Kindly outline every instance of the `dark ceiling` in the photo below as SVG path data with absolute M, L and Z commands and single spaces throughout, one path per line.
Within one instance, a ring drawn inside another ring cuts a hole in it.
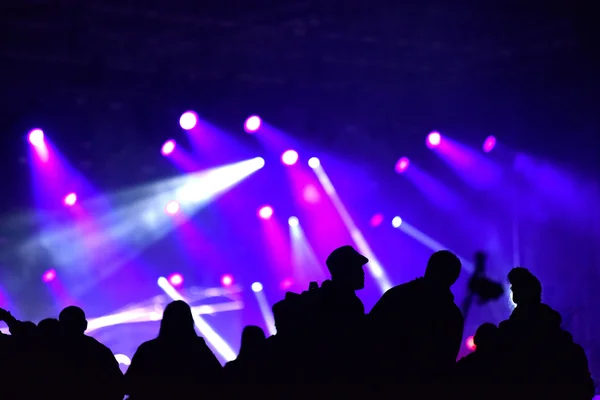
M 376 158 L 389 167 L 402 152 L 418 157 L 427 130 L 441 129 L 468 143 L 478 145 L 490 131 L 515 148 L 531 146 L 542 134 L 547 136 L 538 152 L 549 155 L 563 151 L 566 160 L 583 159 L 593 163 L 596 159 L 597 61 L 593 8 L 582 2 L 532 2 L 500 1 L 462 2 L 420 1 L 396 2 L 370 1 L 147 1 L 119 0 L 43 1 L 21 0 L 0 4 L 0 83 L 2 175 L 14 194 L 4 197 L 5 207 L 12 207 L 26 197 L 27 149 L 22 136 L 34 126 L 43 127 L 70 161 L 102 188 L 108 189 L 136 183 L 170 172 L 150 165 L 160 162 L 157 149 L 167 137 L 182 135 L 176 124 L 180 112 L 191 108 L 248 141 L 239 128 L 247 114 L 258 113 L 294 135 L 301 135 L 311 143 L 362 162 Z M 576 136 L 590 138 L 584 155 L 574 140 Z

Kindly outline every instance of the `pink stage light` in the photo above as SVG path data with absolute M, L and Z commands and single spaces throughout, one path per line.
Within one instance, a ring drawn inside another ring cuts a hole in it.
M 370 224 L 373 228 L 374 227 L 380 226 L 384 219 L 384 216 L 380 213 L 374 215 L 373 216 L 370 220 Z
M 474 340 L 474 336 L 469 336 L 466 340 L 466 345 L 467 349 L 471 351 L 475 351 L 476 350 L 476 346 Z
M 32 130 L 31 130 L 28 135 L 28 139 L 31 145 L 35 147 L 40 147 L 44 146 L 45 142 L 44 138 L 44 134 L 42 130 L 37 128 Z
M 291 278 L 287 278 L 283 280 L 282 280 L 280 284 L 280 289 L 282 290 L 286 290 L 290 288 L 293 284 L 293 282 Z
M 178 273 L 173 273 L 175 274 L 170 275 L 168 279 L 168 280 L 172 286 L 177 287 L 182 285 L 184 281 L 183 277 L 182 275 Z
M 170 215 L 174 215 L 178 213 L 180 210 L 180 204 L 176 201 L 172 201 L 168 203 L 165 208 L 165 212 Z
M 258 214 L 260 218 L 266 220 L 270 219 L 273 215 L 274 211 L 272 207 L 270 206 L 264 206 L 259 209 Z
M 440 144 L 441 140 L 441 136 L 439 132 L 434 131 L 430 133 L 427 137 L 426 143 L 429 148 L 433 148 L 438 146 Z
M 182 129 L 186 130 L 190 130 L 194 128 L 197 124 L 198 120 L 198 117 L 196 113 L 192 111 L 188 111 L 184 113 L 183 113 L 180 118 L 180 125 Z
M 51 282 L 55 280 L 57 275 L 56 271 L 57 270 L 51 269 L 47 271 L 42 275 L 42 281 L 46 283 L 47 283 Z
M 286 165 L 290 166 L 296 164 L 296 161 L 297 163 L 299 157 L 298 153 L 294 150 L 288 150 L 283 153 L 281 157 L 281 161 Z
M 232 276 L 228 274 L 221 276 L 221 282 L 222 286 L 227 287 L 231 286 L 233 284 L 233 280 L 234 281 Z
M 395 167 L 396 172 L 401 174 L 402 173 L 406 171 L 410 164 L 410 160 L 407 157 L 403 157 L 399 159 L 396 164 Z
M 308 185 L 304 187 L 302 194 L 303 198 L 306 202 L 314 204 L 319 202 L 320 200 L 320 194 L 318 190 L 314 185 L 310 184 L 308 184 Z
M 491 152 L 494 148 L 496 144 L 496 138 L 493 136 L 488 136 L 484 142 L 483 147 L 482 147 L 484 152 L 487 153 Z
M 168 156 L 172 154 L 176 147 L 176 143 L 173 139 L 166 141 L 163 145 L 161 149 L 161 154 L 164 156 Z
M 244 128 L 247 133 L 253 133 L 259 130 L 260 127 L 262 122 L 259 116 L 254 115 L 247 118 L 244 125 Z
M 75 205 L 77 201 L 77 197 L 76 193 L 70 193 L 64 197 L 63 202 L 65 206 L 70 207 L 74 206 Z

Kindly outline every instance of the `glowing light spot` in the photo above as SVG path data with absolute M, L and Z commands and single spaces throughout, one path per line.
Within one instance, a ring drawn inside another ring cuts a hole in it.
M 254 282 L 251 286 L 252 290 L 255 292 L 259 292 L 263 290 L 263 285 L 259 282 Z
M 395 228 L 399 228 L 401 225 L 403 221 L 402 221 L 401 217 L 397 216 L 392 219 L 392 226 Z
M 298 153 L 294 150 L 287 150 L 282 154 L 281 159 L 282 163 L 289 166 L 293 165 L 297 163 L 299 157 Z
M 430 133 L 427 137 L 426 143 L 429 148 L 433 148 L 438 146 L 441 142 L 441 136 L 439 132 L 434 131 Z
M 244 128 L 247 133 L 253 133 L 260 129 L 262 122 L 259 116 L 254 115 L 247 118 L 244 124 Z
M 180 210 L 180 204 L 176 201 L 170 201 L 165 208 L 165 212 L 170 215 L 174 215 L 178 213 Z
M 63 202 L 65 206 L 70 207 L 74 206 L 76 204 L 77 200 L 77 195 L 74 193 L 70 193 L 64 197 Z
M 194 128 L 197 124 L 198 120 L 198 117 L 196 113 L 192 111 L 187 111 L 181 115 L 180 120 L 179 120 L 181 128 L 185 130 L 190 130 Z
M 32 130 L 31 130 L 28 135 L 28 139 L 31 145 L 35 147 L 40 147 L 44 146 L 45 142 L 44 138 L 44 134 L 42 130 L 37 128 Z
M 496 138 L 493 136 L 488 136 L 485 140 L 482 147 L 484 152 L 487 153 L 491 152 L 494 148 L 496 144 Z
M 258 214 L 261 219 L 267 220 L 271 218 L 273 216 L 274 212 L 272 207 L 267 205 L 268 206 L 264 206 L 259 209 Z
M 52 269 L 51 269 L 47 271 L 42 275 L 42 281 L 47 283 L 51 282 L 55 280 L 57 276 L 56 270 Z
M 182 285 L 184 281 L 184 279 L 182 275 L 178 273 L 173 273 L 175 274 L 170 275 L 168 279 L 169 282 L 172 286 L 177 287 Z
M 290 227 L 297 227 L 299 225 L 299 221 L 297 217 L 293 216 L 288 219 L 288 223 Z
M 466 340 L 465 344 L 466 344 L 467 349 L 471 351 L 475 351 L 476 350 L 476 346 L 474 340 L 474 336 L 469 336 Z
M 310 184 L 306 186 L 305 186 L 303 190 L 302 195 L 304 200 L 309 203 L 314 203 L 312 204 L 319 202 L 320 198 L 320 195 L 318 190 L 314 185 Z
M 226 287 L 228 287 L 232 285 L 234 281 L 232 276 L 228 274 L 221 276 L 221 284 Z
M 293 282 L 291 278 L 287 278 L 283 280 L 282 280 L 280 284 L 280 288 L 283 290 L 286 290 L 290 288 L 293 284 Z
M 383 222 L 384 218 L 383 214 L 379 213 L 374 215 L 373 216 L 369 222 L 372 227 L 376 227 L 379 226 Z
M 173 140 L 167 140 L 163 145 L 161 149 L 161 152 L 163 156 L 168 156 L 172 154 L 176 147 L 176 142 Z
M 410 160 L 407 157 L 403 157 L 399 159 L 396 164 L 395 167 L 396 172 L 401 174 L 402 173 L 406 171 L 410 164 Z
M 319 159 L 315 157 L 313 157 L 309 159 L 308 164 L 310 168 L 314 169 L 318 168 L 321 164 Z

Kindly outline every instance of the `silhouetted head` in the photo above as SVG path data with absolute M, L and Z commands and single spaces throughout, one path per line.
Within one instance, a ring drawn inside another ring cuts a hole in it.
M 349 288 L 353 290 L 359 290 L 364 288 L 365 282 L 365 277 L 364 266 L 370 261 L 359 253 L 351 246 L 347 245 L 338 248 L 332 252 L 326 260 L 326 264 L 331 275 L 333 282 Z
M 261 354 L 266 342 L 266 337 L 264 331 L 260 327 L 256 326 L 247 326 L 242 330 L 241 344 L 240 349 L 239 356 L 252 356 Z
M 495 346 L 497 342 L 498 336 L 498 327 L 491 323 L 484 323 L 478 328 L 474 337 L 474 343 L 478 350 L 490 348 Z
M 20 327 L 21 335 L 28 337 L 33 337 L 37 335 L 39 333 L 36 324 L 30 321 L 25 321 L 24 323 L 23 321 Z
M 80 308 L 76 306 L 69 306 L 63 309 L 59 315 L 59 320 L 61 327 L 62 332 L 67 336 L 79 336 L 84 334 L 87 329 L 87 325 L 88 325 L 84 311 Z
M 166 339 L 183 339 L 197 337 L 194 327 L 194 321 L 190 306 L 185 302 L 181 300 L 177 300 L 168 304 L 163 313 L 159 334 L 159 338 Z
M 525 268 L 517 267 L 511 270 L 508 275 L 508 280 L 511 285 L 512 297 L 513 302 L 518 306 L 521 305 L 541 304 L 542 287 L 538 278 Z
M 61 325 L 58 319 L 52 318 L 48 318 L 39 322 L 37 326 L 39 333 L 42 337 L 49 338 L 56 338 L 60 336 L 61 330 Z
M 429 258 L 424 276 L 426 280 L 440 286 L 449 288 L 458 280 L 462 266 L 460 259 L 456 255 L 451 252 L 446 250 L 436 252 Z

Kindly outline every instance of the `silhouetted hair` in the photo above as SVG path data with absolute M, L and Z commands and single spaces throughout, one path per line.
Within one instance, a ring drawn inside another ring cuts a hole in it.
M 60 335 L 61 325 L 58 319 L 52 318 L 46 318 L 38 323 L 37 327 L 40 334 L 45 337 L 55 337 Z
M 459 258 L 451 252 L 446 250 L 436 252 L 429 258 L 425 273 L 425 278 L 430 281 L 434 282 L 443 286 L 451 287 L 457 280 L 460 274 L 462 264 Z
M 494 345 L 497 339 L 498 331 L 498 327 L 492 323 L 484 323 L 478 327 L 474 337 L 474 344 L 479 348 L 487 348 Z
M 250 355 L 256 354 L 260 352 L 263 347 L 265 343 L 266 337 L 264 332 L 262 328 L 255 326 L 250 325 L 245 327 L 242 332 L 240 349 L 239 356 Z
M 538 278 L 527 269 L 520 267 L 516 267 L 509 272 L 508 277 L 509 282 L 512 286 L 513 294 L 513 299 L 517 304 L 521 302 L 540 303 L 542 295 L 542 288 L 541 283 Z
M 159 333 L 158 337 L 162 339 L 187 339 L 197 337 L 194 327 L 194 321 L 190 306 L 185 302 L 181 300 L 177 300 L 168 304 L 164 311 Z
M 63 309 L 59 315 L 59 320 L 63 332 L 68 335 L 82 335 L 86 331 L 87 327 L 87 322 L 86 317 L 84 311 L 80 308 L 76 306 L 69 306 Z

